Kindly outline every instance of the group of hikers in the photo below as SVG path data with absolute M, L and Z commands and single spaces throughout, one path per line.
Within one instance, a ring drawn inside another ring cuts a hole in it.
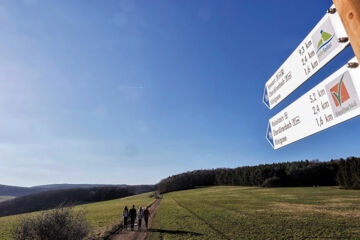
M 142 221 L 144 218 L 146 230 L 148 230 L 148 221 L 150 214 L 148 207 L 145 207 L 144 211 L 141 206 L 137 211 L 134 204 L 130 210 L 129 210 L 127 206 L 124 207 L 123 214 L 122 213 L 123 219 L 123 230 L 127 230 L 128 226 L 128 218 L 130 218 L 130 223 L 131 231 L 135 230 L 134 229 L 135 221 L 137 217 L 138 220 L 138 231 L 141 231 Z

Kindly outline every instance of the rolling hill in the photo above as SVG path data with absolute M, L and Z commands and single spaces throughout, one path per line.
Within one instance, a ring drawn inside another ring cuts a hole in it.
M 134 204 L 136 206 L 147 206 L 155 200 L 152 193 L 145 193 L 141 194 L 132 196 L 108 201 L 104 201 L 95 203 L 86 204 L 74 207 L 75 210 L 82 210 L 86 212 L 87 219 L 88 219 L 92 227 L 92 231 L 91 235 L 94 237 L 99 237 L 103 235 L 121 222 L 121 212 L 125 205 L 130 206 Z M 36 212 L 32 213 L 29 213 L 4 217 L 0 217 L 0 240 L 11 240 L 11 231 L 13 228 L 19 221 L 22 218 L 30 217 L 37 214 L 39 214 L 42 212 Z
M 121 184 L 117 185 L 105 184 L 57 184 L 41 185 L 30 187 L 21 187 L 17 186 L 1 185 L 0 183 L 0 197 L 16 197 L 25 196 L 31 194 L 47 191 L 54 190 L 72 189 L 85 188 L 103 187 L 108 186 L 118 187 L 137 186 L 150 186 L 148 185 L 131 185 Z
M 115 199 L 130 196 L 141 193 L 153 191 L 156 189 L 153 185 L 140 185 L 136 186 L 108 186 L 85 188 L 72 188 L 44 191 L 22 196 L 6 201 L 0 202 L 0 216 L 5 216 L 50 209 L 62 205 L 62 206 L 77 205 L 87 203 L 96 202 Z
M 4 185 L 0 185 L 0 196 L 11 196 L 15 197 L 24 196 L 33 193 L 41 191 L 40 189 L 34 189 L 25 187 L 21 187 Z

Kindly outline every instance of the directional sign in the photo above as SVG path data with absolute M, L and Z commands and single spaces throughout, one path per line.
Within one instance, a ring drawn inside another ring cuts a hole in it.
M 266 138 L 275 150 L 301 139 L 321 131 L 359 115 L 360 115 L 360 67 L 351 68 L 345 65 L 311 90 L 305 94 L 269 120 Z M 350 62 L 358 63 L 355 57 Z
M 347 35 L 339 16 L 337 13 L 327 13 L 295 50 L 283 64 L 265 84 L 263 99 L 264 104 L 270 109 L 274 108 L 277 105 L 325 65 L 332 59 L 349 45 L 349 41 L 339 42 L 339 38 L 344 39 Z

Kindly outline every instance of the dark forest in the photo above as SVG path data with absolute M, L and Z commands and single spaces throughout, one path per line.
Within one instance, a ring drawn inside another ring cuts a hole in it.
M 173 191 L 189 189 L 199 186 L 224 185 L 254 186 L 269 187 L 294 187 L 317 186 L 339 186 L 343 188 L 356 189 L 360 189 L 360 158 L 352 157 L 346 159 L 332 160 L 325 162 L 320 162 L 316 160 L 310 161 L 307 160 L 303 161 L 267 164 L 255 166 L 247 166 L 230 169 L 222 169 L 200 170 L 193 171 L 171 176 L 162 180 L 157 184 L 157 188 L 160 193 L 164 193 Z

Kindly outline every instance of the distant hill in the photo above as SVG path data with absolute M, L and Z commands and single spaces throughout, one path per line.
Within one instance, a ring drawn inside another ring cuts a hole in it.
M 0 185 L 0 196 L 14 196 L 16 197 L 23 196 L 37 192 L 42 191 L 39 189 L 34 189 L 25 187 L 21 187 L 4 185 Z
M 15 186 L 1 185 L 0 183 L 0 197 L 6 196 L 19 197 L 24 196 L 35 193 L 52 190 L 72 189 L 79 188 L 88 188 L 101 187 L 108 186 L 125 187 L 130 185 L 121 184 L 119 185 L 101 184 L 56 184 L 42 185 L 30 187 L 21 187 Z
M 113 186 L 124 187 L 129 185 L 123 184 L 118 185 L 102 184 L 69 184 L 63 183 L 65 184 L 56 184 L 40 185 L 31 187 L 31 189 L 38 189 L 45 190 L 43 189 L 50 190 L 56 190 L 65 189 L 82 188 L 87 188 L 98 187 L 109 186 Z
M 61 205 L 65 206 L 82 204 L 115 199 L 129 196 L 142 193 L 154 191 L 156 186 L 152 185 L 139 185 L 133 186 L 122 185 L 118 186 L 106 186 L 86 188 L 85 187 L 79 188 L 72 188 L 52 190 L 44 191 L 22 196 L 6 201 L 0 203 L 0 217 L 17 214 L 37 211 L 51 209 Z M 40 189 L 44 189 L 42 186 Z

